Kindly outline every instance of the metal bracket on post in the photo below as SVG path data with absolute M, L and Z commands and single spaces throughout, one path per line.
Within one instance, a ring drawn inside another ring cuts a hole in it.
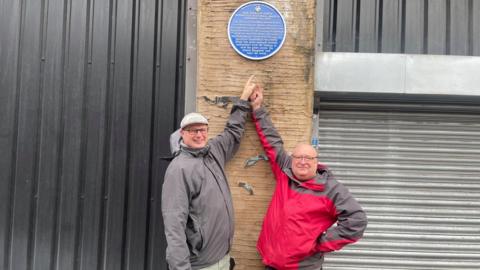
M 239 182 L 238 185 L 240 187 L 242 187 L 249 192 L 249 195 L 253 195 L 254 194 L 253 189 L 253 188 L 249 183 L 245 182 Z
M 214 105 L 216 105 L 220 107 L 225 108 L 228 106 L 228 103 L 233 103 L 239 100 L 239 97 L 233 96 L 218 96 L 213 99 L 213 100 L 209 98 L 206 96 L 202 96 L 207 103 Z
M 263 160 L 268 161 L 268 157 L 266 155 L 262 154 L 255 156 L 247 159 L 244 164 L 245 169 L 247 167 L 249 167 L 255 165 L 259 160 Z

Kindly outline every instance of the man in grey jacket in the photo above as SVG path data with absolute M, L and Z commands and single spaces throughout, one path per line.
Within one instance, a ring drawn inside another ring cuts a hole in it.
M 208 122 L 205 117 L 197 113 L 187 114 L 180 123 L 180 145 L 175 157 L 168 167 L 165 175 L 162 193 L 162 212 L 164 221 L 167 244 L 166 256 L 169 269 L 174 270 L 219 269 L 226 270 L 230 269 L 230 258 L 229 253 L 232 243 L 234 232 L 234 218 L 232 198 L 224 169 L 226 162 L 231 159 L 238 149 L 243 132 L 247 115 L 251 110 L 248 99 L 257 86 L 253 82 L 252 75 L 245 85 L 241 98 L 233 105 L 229 119 L 223 132 L 208 141 Z

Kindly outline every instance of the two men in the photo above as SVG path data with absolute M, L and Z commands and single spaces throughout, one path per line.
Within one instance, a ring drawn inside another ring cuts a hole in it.
M 208 122 L 206 118 L 196 113 L 186 115 L 182 121 L 180 132 L 181 138 L 176 157 L 168 167 L 165 177 L 162 195 L 162 210 L 167 241 L 167 261 L 171 270 L 192 269 L 229 269 L 229 252 L 233 237 L 234 225 L 232 200 L 224 170 L 225 163 L 232 158 L 238 148 L 244 129 L 247 113 L 253 109 L 252 117 L 262 144 L 268 157 L 277 182 L 274 194 L 263 223 L 257 247 L 267 268 L 283 270 L 292 269 L 321 269 L 325 252 L 337 250 L 347 244 L 355 242 L 361 237 L 366 226 L 366 216 L 362 209 L 344 186 L 335 180 L 327 168 L 318 164 L 317 154 L 314 148 L 307 144 L 299 144 L 294 150 L 292 155 L 288 155 L 284 149 L 282 140 L 262 106 L 263 96 L 262 89 L 252 81 L 253 75 L 246 84 L 240 99 L 233 107 L 225 131 L 207 142 Z
M 180 131 L 181 139 L 172 141 L 181 144 L 172 146 L 176 151 L 176 156 L 169 165 L 165 175 L 162 193 L 162 212 L 164 221 L 167 244 L 166 257 L 171 270 L 210 269 L 229 270 L 230 260 L 229 254 L 234 234 L 234 217 L 232 199 L 224 169 L 226 162 L 231 159 L 238 149 L 244 131 L 247 114 L 251 111 L 248 99 L 257 86 L 252 83 L 253 75 L 247 82 L 239 101 L 234 104 L 229 119 L 223 132 L 208 141 L 208 119 L 197 113 L 187 114 L 181 122 Z
M 365 213 L 346 187 L 334 179 L 332 173 L 324 166 L 318 163 L 317 151 L 309 144 L 298 144 L 291 155 L 287 154 L 283 146 L 283 142 L 279 134 L 273 125 L 264 107 L 261 106 L 263 99 L 262 88 L 256 87 L 251 99 L 253 112 L 252 116 L 256 130 L 270 163 L 276 182 L 275 190 L 264 220 L 257 244 L 257 248 L 267 269 L 290 270 L 288 269 L 317 270 L 322 269 L 324 253 L 340 249 L 347 244 L 353 243 L 362 237 L 367 224 Z

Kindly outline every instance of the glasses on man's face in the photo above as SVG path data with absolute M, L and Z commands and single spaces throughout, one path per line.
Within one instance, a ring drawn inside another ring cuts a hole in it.
M 314 156 L 312 157 L 313 156 L 303 155 L 299 155 L 299 156 L 291 154 L 292 158 L 298 161 L 312 161 L 318 158 L 316 157 L 318 156 Z
M 196 135 L 198 133 L 202 134 L 202 135 L 207 133 L 208 129 L 209 128 L 200 128 L 196 129 L 185 129 L 185 131 L 187 131 L 189 135 Z

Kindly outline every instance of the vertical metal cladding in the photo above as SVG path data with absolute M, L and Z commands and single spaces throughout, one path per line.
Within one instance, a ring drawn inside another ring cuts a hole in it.
M 0 269 L 166 269 L 163 253 L 165 245 L 159 203 L 163 173 L 167 165 L 160 158 L 169 155 L 168 138 L 183 112 L 183 46 L 185 1 L 146 1 L 124 0 L 99 1 L 85 0 L 71 1 L 49 0 L 41 1 L 26 0 L 22 1 L 1 1 L 0 20 L 0 157 Z
M 324 0 L 324 28 L 323 47 L 324 51 L 337 52 L 367 52 L 390 53 L 425 54 L 457 55 L 480 56 L 480 2 L 472 0 L 445 0 L 441 1 L 433 0 L 419 0 L 415 1 L 399 0 L 384 1 L 380 0 L 352 0 L 346 1 Z
M 467 269 L 472 270 L 480 268 L 480 138 L 479 110 L 478 105 L 416 104 L 397 102 L 362 102 L 325 100 L 320 102 L 319 121 L 319 149 L 321 160 L 330 166 L 337 178 L 349 188 L 367 212 L 369 223 L 363 239 L 341 251 L 327 255 L 325 265 L 329 269 L 446 269 Z

